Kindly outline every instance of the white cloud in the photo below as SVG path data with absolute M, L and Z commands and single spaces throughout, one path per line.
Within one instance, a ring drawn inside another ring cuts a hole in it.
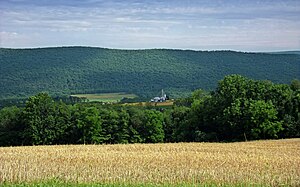
M 300 22 L 295 17 L 300 16 L 300 6 L 295 6 L 295 3 L 280 1 L 236 1 L 232 3 L 225 3 L 228 1 L 220 1 L 214 2 L 206 0 L 192 1 L 144 1 L 107 1 L 89 0 L 84 2 L 75 1 L 79 4 L 63 3 L 63 1 L 56 7 L 54 1 L 48 2 L 51 6 L 43 6 L 43 2 L 34 6 L 24 3 L 19 6 L 6 6 L 0 7 L 1 15 L 1 46 L 13 46 L 18 47 L 22 46 L 75 45 L 89 45 L 122 48 L 151 48 L 156 47 L 205 49 L 206 46 L 218 48 L 218 46 L 237 47 L 248 49 L 255 49 L 255 45 L 262 50 L 282 46 L 286 48 L 300 48 L 299 36 Z M 257 5 L 256 2 L 262 3 Z
M 1 31 L 0 34 L 0 46 L 3 47 L 22 47 L 27 46 L 31 44 L 30 42 L 31 40 L 28 36 L 14 32 Z

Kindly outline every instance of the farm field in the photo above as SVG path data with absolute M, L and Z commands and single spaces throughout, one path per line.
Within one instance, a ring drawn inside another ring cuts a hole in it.
M 123 98 L 129 98 L 131 99 L 136 97 L 138 96 L 134 94 L 122 93 L 102 93 L 98 94 L 78 94 L 72 95 L 70 96 L 82 98 L 87 98 L 89 101 L 94 102 L 117 102 L 121 100 Z
M 142 102 L 130 103 L 126 103 L 122 105 L 129 106 L 157 106 L 164 107 L 171 106 L 175 103 L 174 102 L 173 100 L 168 100 L 164 102 Z
M 155 144 L 133 144 L 111 145 L 73 145 L 51 146 L 11 147 L 0 147 L 0 185 L 11 186 L 9 185 L 32 186 L 43 184 L 70 186 L 75 185 L 80 186 L 97 185 L 104 184 L 104 186 L 197 186 L 211 185 L 242 186 L 248 185 L 255 186 L 300 186 L 300 139 L 287 139 L 283 140 L 258 141 L 235 143 L 177 143 Z

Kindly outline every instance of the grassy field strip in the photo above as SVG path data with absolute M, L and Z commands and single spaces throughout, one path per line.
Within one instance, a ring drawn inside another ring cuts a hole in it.
M 205 184 L 228 185 L 238 185 L 245 184 L 249 185 L 278 186 L 284 185 L 289 186 L 300 186 L 300 139 L 260 141 L 237 143 L 185 143 L 163 144 L 138 144 L 116 145 L 74 145 L 52 146 L 12 147 L 0 147 L 0 184 L 8 183 L 7 184 L 30 183 L 55 180 L 64 183 L 97 184 L 95 183 L 112 184 L 164 184 L 177 185 L 184 184 L 188 185 Z
M 126 103 L 122 105 L 129 106 L 172 106 L 174 102 L 175 101 L 169 100 L 171 101 L 161 102 L 142 102 L 130 103 Z
M 138 96 L 134 94 L 120 93 L 103 93 L 99 94 L 78 94 L 72 95 L 70 96 L 82 98 L 86 98 L 90 101 L 107 102 L 117 102 L 121 100 L 123 98 L 131 98 L 131 99 L 136 97 Z

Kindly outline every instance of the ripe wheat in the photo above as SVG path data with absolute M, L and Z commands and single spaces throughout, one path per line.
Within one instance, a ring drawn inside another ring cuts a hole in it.
M 230 185 L 239 184 L 245 184 L 250 185 L 254 184 L 272 186 L 286 185 L 291 186 L 300 186 L 300 139 L 258 141 L 238 143 L 183 143 L 161 144 L 138 144 L 116 145 L 74 145 L 52 146 L 10 147 L 4 147 L 0 148 L 0 183 L 27 183 L 51 180 L 53 179 L 68 183 L 102 183 L 115 184 L 119 183 L 134 184 L 213 184 L 221 185 L 224 184 Z

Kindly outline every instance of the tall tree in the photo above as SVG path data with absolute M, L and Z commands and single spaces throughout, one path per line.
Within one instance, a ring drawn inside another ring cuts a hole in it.
M 26 106 L 24 112 L 25 117 L 25 121 L 28 126 L 27 132 L 29 137 L 31 138 L 32 143 L 37 145 L 40 144 L 50 144 L 54 143 L 54 142 L 57 137 L 57 132 L 59 132 L 60 127 L 56 126 L 55 121 L 55 115 L 56 113 L 55 108 L 55 104 L 51 97 L 48 94 L 44 93 L 40 93 L 36 95 L 31 97 L 30 97 L 26 103 Z
M 142 132 L 140 132 L 142 139 L 147 143 L 154 143 L 163 142 L 164 138 L 163 123 L 163 116 L 161 112 L 150 110 L 145 110 L 145 119 L 146 121 L 141 125 L 143 125 Z
M 25 108 L 23 113 L 26 126 L 27 126 L 26 132 L 26 136 L 30 139 L 31 143 L 36 145 L 43 144 L 53 144 L 64 143 L 64 137 L 68 128 L 70 124 L 70 116 L 69 109 L 64 103 L 60 102 L 56 103 L 47 93 L 40 93 L 31 97 L 27 100 Z
M 25 143 L 24 141 L 24 137 L 23 135 L 25 127 L 24 123 L 22 119 L 22 111 L 21 109 L 14 106 L 12 107 L 7 107 L 0 110 L 0 146 L 12 146 L 21 145 Z
M 250 100 L 249 103 L 246 113 L 247 117 L 246 125 L 247 125 L 250 131 L 250 135 L 252 139 L 256 139 L 277 138 L 280 131 L 283 130 L 282 125 L 282 121 L 278 121 L 277 118 L 277 112 L 274 106 L 271 101 L 265 102 L 266 101 L 256 100 Z
M 132 107 L 128 109 L 128 113 L 130 117 L 129 120 L 129 129 L 130 143 L 142 143 L 143 141 L 143 139 L 141 137 L 140 131 L 141 133 L 142 131 L 142 127 L 145 120 L 145 116 L 144 111 L 134 107 Z

